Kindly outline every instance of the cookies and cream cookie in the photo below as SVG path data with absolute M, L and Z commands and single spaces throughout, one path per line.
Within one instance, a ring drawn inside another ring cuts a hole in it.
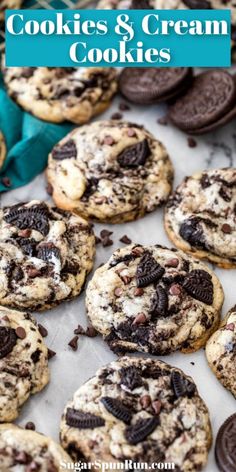
M 53 190 L 52 196 L 57 206 L 64 209 L 73 210 L 85 217 L 113 223 L 118 223 L 136 219 L 153 210 L 166 201 L 172 187 L 173 169 L 165 147 L 150 133 L 143 127 L 136 124 L 112 120 L 96 122 L 76 129 L 55 146 L 49 157 L 47 176 Z
M 23 0 L 1 0 L 0 5 L 0 22 L 4 20 L 5 12 L 6 9 L 19 9 L 21 6 L 23 2 Z
M 93 463 L 96 459 L 108 463 L 116 464 L 128 460 L 132 460 L 137 463 L 145 462 L 150 464 L 160 462 L 175 463 L 176 470 L 180 470 L 184 472 L 194 472 L 203 468 L 207 461 L 208 451 L 211 444 L 211 427 L 207 408 L 199 394 L 193 380 L 178 369 L 158 360 L 150 359 L 124 357 L 98 370 L 95 376 L 78 389 L 73 398 L 66 406 L 62 419 L 60 434 L 62 446 L 68 451 L 74 461 L 84 457 L 86 461 Z
M 0 427 L 0 468 L 1 472 L 29 472 L 33 471 L 40 472 L 58 472 L 63 470 L 63 464 L 71 464 L 71 460 L 68 454 L 56 443 L 50 438 L 34 431 L 22 429 L 12 424 L 2 424 Z
M 48 350 L 39 331 L 36 323 L 29 314 L 1 307 L 0 308 L 0 422 L 10 422 L 16 419 L 22 406 L 31 394 L 37 393 L 45 387 L 49 380 L 48 357 Z
M 236 307 L 233 307 L 227 314 L 223 320 L 219 328 L 209 339 L 206 346 L 206 356 L 210 367 L 222 385 L 226 388 L 236 397 L 236 366 L 235 362 L 236 350 Z
M 107 263 L 97 269 L 87 288 L 86 297 L 86 303 L 89 319 L 96 330 L 101 333 L 111 349 L 117 353 L 140 351 L 158 355 L 166 354 L 179 350 L 183 352 L 191 352 L 203 347 L 211 334 L 218 327 L 221 309 L 224 297 L 221 285 L 214 273 L 206 265 L 179 251 L 159 246 L 143 246 L 134 244 L 115 251 Z
M 87 275 L 92 268 L 94 252 L 94 237 L 91 227 L 80 217 L 72 213 L 60 210 L 40 201 L 32 201 L 28 203 L 21 203 L 0 210 L 0 304 L 22 309 L 41 310 L 49 308 L 80 293 Z
M 111 100 L 117 89 L 117 74 L 115 70 L 110 68 L 54 68 L 40 67 L 36 68 L 32 67 L 13 67 L 9 68 L 4 68 L 4 79 L 7 90 L 10 96 L 25 110 L 30 112 L 40 119 L 57 123 L 68 121 L 78 124 L 86 123 L 94 116 L 104 111 L 110 104 Z
M 236 267 L 236 238 L 235 219 L 236 197 L 236 168 L 226 168 L 224 169 L 211 169 L 197 173 L 190 177 L 186 177 L 178 187 L 168 201 L 165 214 L 165 227 L 168 235 L 173 243 L 179 248 L 200 258 L 204 258 L 224 268 Z

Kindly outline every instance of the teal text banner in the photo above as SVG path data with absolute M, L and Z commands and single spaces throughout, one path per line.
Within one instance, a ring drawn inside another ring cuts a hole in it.
M 181 67 L 185 66 L 202 67 L 229 67 L 231 63 L 230 55 L 231 43 L 231 26 L 230 10 L 115 10 L 58 10 L 54 11 L 42 10 L 8 10 L 6 16 L 6 66 L 14 66 L 83 67 L 108 66 L 122 67 Z

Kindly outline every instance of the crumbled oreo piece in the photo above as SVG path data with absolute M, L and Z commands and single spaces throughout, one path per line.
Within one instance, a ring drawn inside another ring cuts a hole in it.
M 73 158 L 76 158 L 77 154 L 77 151 L 75 143 L 73 139 L 69 139 L 64 145 L 60 144 L 55 146 L 52 151 L 52 155 L 53 159 L 57 160 L 61 160 Z
M 112 414 L 113 416 L 119 420 L 123 421 L 124 423 L 129 424 L 131 420 L 132 416 L 132 414 L 130 410 L 125 406 L 123 404 L 119 399 L 110 397 L 102 397 L 101 400 L 100 400 L 108 412 Z
M 188 274 L 186 276 L 184 281 L 183 286 L 187 293 L 196 299 L 208 305 L 212 305 L 213 301 L 213 285 L 211 275 L 207 272 L 203 270 L 197 269 L 199 270 L 193 270 Z
M 105 420 L 102 418 L 96 415 L 88 413 L 78 410 L 72 408 L 68 408 L 66 414 L 66 423 L 67 425 L 75 428 L 84 429 L 94 429 L 98 427 L 101 427 L 105 425 Z
M 136 272 L 137 287 L 145 287 L 149 285 L 154 282 L 158 281 L 163 275 L 165 271 L 160 265 L 160 264 L 156 262 L 156 261 L 151 254 L 147 253 L 145 253 L 141 259 Z
M 16 333 L 14 329 L 9 327 L 0 327 L 0 359 L 1 359 L 5 357 L 10 353 L 11 353 L 17 341 L 17 337 Z
M 136 445 L 141 442 L 145 440 L 156 428 L 159 424 L 159 418 L 157 417 L 151 417 L 147 419 L 142 419 L 138 420 L 135 424 L 127 427 L 125 432 L 125 436 L 129 444 Z
M 137 143 L 126 148 L 118 155 L 117 160 L 121 167 L 124 168 L 135 168 L 139 166 L 141 166 L 145 164 L 147 159 L 150 155 L 151 153 L 147 139 L 145 139 L 142 141 Z

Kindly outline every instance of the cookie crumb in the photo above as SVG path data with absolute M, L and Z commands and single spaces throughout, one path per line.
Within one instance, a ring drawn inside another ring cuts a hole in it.
M 194 148 L 197 147 L 197 141 L 192 137 L 188 137 L 187 139 L 188 145 L 190 148 Z
M 194 366 L 195 364 L 195 362 L 191 361 L 190 364 Z
M 48 332 L 46 328 L 39 323 L 38 324 L 38 328 L 40 333 L 42 337 L 46 337 L 48 334 Z

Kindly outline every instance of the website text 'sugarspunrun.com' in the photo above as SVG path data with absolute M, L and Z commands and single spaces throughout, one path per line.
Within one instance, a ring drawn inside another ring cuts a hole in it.
M 83 462 L 81 461 L 73 463 L 73 462 L 69 463 L 64 461 L 62 461 L 60 465 L 62 470 L 71 470 L 81 472 L 79 471 L 90 470 L 113 471 L 122 470 L 120 471 L 134 470 L 132 471 L 138 470 L 136 471 L 147 470 L 175 470 L 175 464 L 172 462 L 155 462 L 151 463 L 141 462 L 135 462 L 131 460 L 126 460 L 123 462 L 105 462 L 97 460 L 93 462 Z

